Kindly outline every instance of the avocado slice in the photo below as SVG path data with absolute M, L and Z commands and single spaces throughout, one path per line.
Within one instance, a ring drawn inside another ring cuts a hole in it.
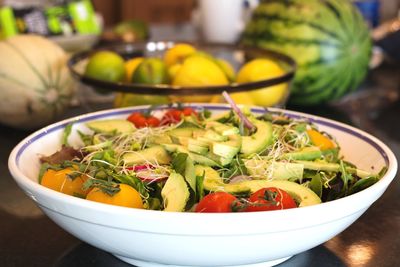
M 206 155 L 209 150 L 209 147 L 207 146 L 201 146 L 194 143 L 189 142 L 187 146 L 188 150 L 191 152 L 192 152 L 202 155 Z
M 177 128 L 170 130 L 167 132 L 169 135 L 178 136 L 192 137 L 196 137 L 200 135 L 203 135 L 205 131 L 204 129 L 192 127 L 184 127 L 182 128 Z
M 161 192 L 161 195 L 163 199 L 164 205 L 164 211 L 169 211 L 180 212 L 184 210 L 189 199 L 190 195 L 189 189 L 184 177 L 177 173 L 171 173 L 166 182 Z
M 161 134 L 155 134 L 157 135 L 152 135 L 148 137 L 148 143 L 153 144 L 157 144 L 159 145 L 167 143 L 168 144 L 172 143 L 171 137 L 169 135 Z
M 211 141 L 218 142 L 223 142 L 228 140 L 228 137 L 220 134 L 217 132 L 211 129 L 207 129 L 202 137 Z
M 205 142 L 209 140 L 212 153 L 216 155 L 227 159 L 232 158 L 240 151 L 241 143 L 241 137 L 239 133 L 239 129 L 237 127 L 220 123 L 216 121 L 210 121 L 206 123 L 206 135 L 202 136 L 200 140 Z M 218 135 L 212 135 L 215 131 Z
M 148 163 L 155 164 L 169 164 L 171 161 L 171 157 L 163 147 L 159 145 L 157 145 L 135 152 L 129 152 L 124 154 L 122 158 L 126 165 L 135 165 Z
M 190 158 L 196 163 L 208 166 L 215 167 L 221 167 L 221 164 L 216 161 L 205 155 L 201 155 L 196 153 L 191 152 L 184 146 L 176 144 L 163 144 L 163 146 L 167 151 L 172 153 L 175 152 L 185 153 L 189 155 Z
M 295 152 L 291 152 L 283 154 L 282 157 L 283 159 L 292 160 L 304 160 L 311 161 L 322 157 L 322 151 L 317 147 L 307 147 L 305 148 L 304 148 L 300 151 Z
M 299 207 L 313 205 L 321 203 L 321 199 L 310 189 L 297 183 L 283 180 L 258 180 L 244 181 L 239 183 L 233 184 L 228 184 L 224 183 L 218 172 L 212 168 L 207 166 L 196 165 L 195 170 L 196 176 L 200 176 L 204 174 L 204 179 L 203 181 L 204 189 L 208 191 L 224 191 L 233 194 L 253 193 L 260 189 L 267 187 L 276 187 L 286 191 L 294 198 L 297 203 L 299 203 Z
M 335 163 L 321 162 L 320 162 L 300 160 L 294 162 L 298 163 L 303 164 L 305 169 L 320 171 L 335 172 L 339 172 L 340 170 L 340 164 Z M 365 178 L 373 176 L 376 177 L 376 174 L 371 173 L 367 171 L 351 167 L 346 167 L 346 171 L 353 174 L 356 174 L 358 177 Z
M 197 137 L 199 138 L 194 139 L 196 138 L 189 138 L 188 141 L 188 147 L 189 145 L 193 145 L 209 148 L 211 143 L 211 142 L 203 140 L 198 139 L 201 137 Z
M 276 162 L 278 161 L 271 162 L 266 160 L 253 158 L 254 159 L 244 159 L 243 161 L 247 170 L 249 174 L 255 177 L 261 177 L 265 179 L 269 179 L 290 180 L 288 179 L 300 180 L 302 179 L 304 170 L 304 165 L 300 163 L 282 162 Z
M 136 129 L 134 125 L 134 124 L 127 120 L 121 119 L 109 119 L 107 120 L 98 120 L 87 122 L 86 125 L 87 127 L 95 132 L 100 133 L 110 133 L 114 132 L 121 133 L 130 133 L 135 131 Z
M 201 136 L 205 134 L 205 130 L 199 128 L 185 127 L 183 128 L 178 128 L 168 131 L 168 135 L 171 139 L 173 143 L 182 145 L 187 146 L 190 140 L 196 138 L 197 136 Z
M 211 149 L 212 153 L 219 156 L 226 158 L 233 158 L 240 151 L 242 143 L 242 137 L 238 134 L 227 135 L 229 141 L 219 142 L 212 142 Z
M 273 140 L 273 134 L 272 123 L 255 119 L 251 119 L 252 123 L 254 124 L 257 129 L 256 132 L 249 136 L 242 136 L 242 145 L 240 151 L 245 158 L 253 154 L 261 152 L 271 144 Z
M 224 183 L 218 172 L 214 169 L 208 166 L 199 165 L 195 165 L 195 172 L 196 176 L 200 176 L 204 175 L 203 186 L 203 188 L 207 191 L 215 192 L 218 191 L 224 191 L 233 194 L 245 194 L 250 193 L 250 188 L 241 186 L 242 185 L 237 184 L 233 184 L 227 185 L 229 184 Z
M 220 134 L 224 136 L 236 134 L 238 134 L 240 133 L 239 128 L 231 125 L 227 125 L 216 121 L 208 121 L 210 122 L 206 122 L 205 128 L 208 129 L 212 129 Z

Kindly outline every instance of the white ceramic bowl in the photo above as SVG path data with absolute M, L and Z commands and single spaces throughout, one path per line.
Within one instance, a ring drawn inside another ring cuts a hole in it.
M 145 107 L 137 107 L 102 111 L 80 116 L 51 125 L 32 134 L 15 147 L 9 158 L 9 169 L 18 184 L 32 200 L 36 202 L 45 213 L 60 226 L 78 238 L 94 246 L 106 251 L 127 262 L 139 266 L 158 266 L 167 265 L 196 266 L 273 265 L 283 261 L 294 255 L 312 248 L 330 239 L 345 229 L 364 213 L 383 193 L 395 176 L 397 169 L 397 161 L 391 150 L 376 138 L 362 131 L 332 120 L 284 110 L 270 109 L 272 111 L 281 111 L 292 117 L 308 118 L 336 137 L 341 145 L 344 156 L 359 167 L 368 170 L 379 170 L 384 166 L 388 167 L 387 174 L 376 184 L 356 194 L 327 203 L 295 209 L 263 212 L 214 214 L 198 213 L 182 213 L 142 210 L 119 207 L 88 201 L 53 191 L 38 184 L 37 180 L 39 168 L 38 156 L 51 154 L 59 148 L 63 128 L 67 123 L 74 122 L 74 129 L 83 128 L 83 123 L 92 120 L 107 118 L 125 117 L 133 111 Z M 202 105 L 216 112 L 228 109 L 227 105 Z M 254 108 L 252 112 L 259 113 L 265 112 L 263 108 Z M 77 135 L 72 135 L 70 139 L 77 139 Z

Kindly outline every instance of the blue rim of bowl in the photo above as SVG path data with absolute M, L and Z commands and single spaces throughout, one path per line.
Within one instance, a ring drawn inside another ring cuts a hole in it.
M 274 108 L 270 109 L 258 107 L 252 107 L 251 111 L 258 114 L 262 114 L 266 112 L 281 113 L 295 119 L 305 119 L 317 124 L 326 126 L 352 135 L 362 140 L 370 145 L 377 150 L 384 160 L 386 166 L 389 166 L 389 156 L 379 144 L 368 134 L 351 126 L 332 120 L 325 118 L 308 114 L 304 114 L 300 112 L 278 109 Z M 68 123 L 77 122 L 81 123 L 106 117 L 123 115 L 127 115 L 134 111 L 147 111 L 150 106 L 138 106 L 136 107 L 132 107 L 106 110 L 72 118 L 50 126 L 38 131 L 25 139 L 16 153 L 15 160 L 15 165 L 19 167 L 19 160 L 23 152 L 30 144 L 55 131 L 65 128 Z M 222 111 L 231 109 L 229 105 L 202 104 L 191 104 L 187 105 L 199 110 L 204 109 L 208 109 Z M 168 105 L 162 105 L 154 109 L 159 110 L 165 109 Z
M 74 67 L 78 63 L 87 59 L 96 52 L 103 50 L 109 50 L 114 51 L 120 54 L 129 53 L 133 55 L 140 56 L 149 44 L 154 44 L 154 46 L 170 47 L 175 43 L 180 43 L 177 41 L 155 41 L 153 42 L 148 42 L 128 43 L 105 46 L 97 49 L 79 52 L 71 56 L 67 63 L 69 70 L 74 78 L 86 85 L 96 88 L 111 92 L 120 92 L 151 95 L 191 95 L 195 94 L 200 95 L 207 95 L 220 94 L 224 91 L 235 92 L 239 92 L 255 90 L 280 84 L 290 82 L 294 77 L 296 72 L 297 66 L 296 62 L 290 57 L 281 53 L 266 49 L 246 46 L 222 44 L 210 44 L 202 45 L 210 49 L 242 50 L 246 52 L 258 54 L 264 57 L 274 59 L 288 66 L 288 70 L 282 75 L 269 79 L 246 83 L 233 83 L 228 85 L 218 86 L 194 87 L 187 87 L 158 84 L 160 85 L 137 84 L 122 82 L 115 83 L 92 78 L 83 75 L 77 71 Z M 201 48 L 202 44 L 191 43 L 186 41 L 185 42 Z

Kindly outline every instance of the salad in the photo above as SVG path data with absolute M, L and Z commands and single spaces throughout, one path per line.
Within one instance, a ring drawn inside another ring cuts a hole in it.
M 90 121 L 85 124 L 87 131 L 75 130 L 73 124 L 67 125 L 64 130 L 61 149 L 51 155 L 42 155 L 39 183 L 44 186 L 72 196 L 109 204 L 144 209 L 183 212 L 252 212 L 296 208 L 335 200 L 358 192 L 379 181 L 386 169 L 374 174 L 360 169 L 340 156 L 340 146 L 331 135 L 320 130 L 308 120 L 293 119 L 282 114 L 271 113 L 267 110 L 263 115 L 257 116 L 244 107 L 240 109 L 227 97 L 233 109 L 214 115 L 208 110 L 174 104 L 164 108 L 154 107 L 145 112 L 135 112 L 125 119 L 114 119 Z M 68 139 L 73 131 L 77 131 L 81 144 L 77 147 L 69 144 Z

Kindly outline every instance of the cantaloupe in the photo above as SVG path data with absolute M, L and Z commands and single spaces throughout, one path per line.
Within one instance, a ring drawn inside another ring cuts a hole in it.
M 33 35 L 18 35 L 0 42 L 0 123 L 6 125 L 16 128 L 25 129 L 32 129 L 40 127 L 54 121 L 59 115 L 63 113 L 70 103 L 75 91 L 74 83 L 67 67 L 68 56 L 61 47 L 44 37 Z

